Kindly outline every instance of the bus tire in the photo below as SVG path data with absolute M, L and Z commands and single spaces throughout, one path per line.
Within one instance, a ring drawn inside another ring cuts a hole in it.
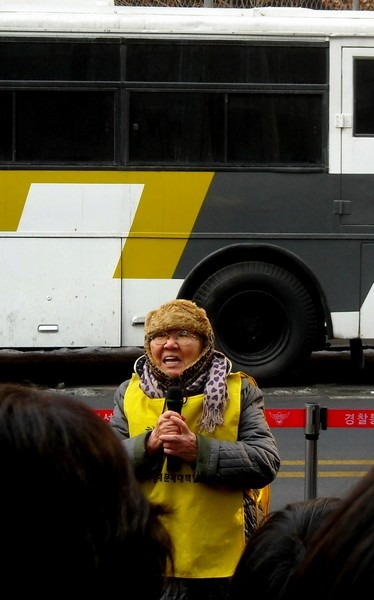
M 260 380 L 271 380 L 287 374 L 297 369 L 311 353 L 317 334 L 317 319 L 314 304 L 310 294 L 304 285 L 291 273 L 278 265 L 257 261 L 233 264 L 225 267 L 211 275 L 195 293 L 193 299 L 197 304 L 205 308 L 210 319 L 215 333 L 215 345 L 232 361 L 234 370 L 242 370 Z

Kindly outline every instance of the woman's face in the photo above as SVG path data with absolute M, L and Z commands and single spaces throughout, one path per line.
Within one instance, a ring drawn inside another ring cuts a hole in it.
M 150 342 L 150 350 L 155 364 L 167 375 L 172 378 L 176 378 L 198 358 L 202 351 L 203 347 L 202 339 L 200 335 L 186 330 L 178 329 L 163 331 L 153 335 Z

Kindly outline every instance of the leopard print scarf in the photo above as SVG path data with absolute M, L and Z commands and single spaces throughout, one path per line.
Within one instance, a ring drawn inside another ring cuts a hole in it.
M 170 386 L 181 385 L 184 397 L 198 393 L 202 388 L 204 391 L 203 410 L 198 425 L 198 430 L 210 433 L 214 431 L 216 427 L 223 424 L 225 410 L 228 398 L 227 385 L 227 377 L 231 371 L 232 366 L 230 360 L 222 353 L 213 349 L 202 354 L 198 360 L 182 372 L 177 379 L 169 377 L 144 355 L 138 358 L 135 364 L 135 370 L 140 377 L 140 388 L 149 398 L 161 398 L 165 396 L 167 390 Z

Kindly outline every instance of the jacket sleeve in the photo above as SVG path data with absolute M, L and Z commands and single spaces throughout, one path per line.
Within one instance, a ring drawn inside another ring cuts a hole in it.
M 195 480 L 199 482 L 226 486 L 236 489 L 261 488 L 272 482 L 277 475 L 280 465 L 280 459 L 275 439 L 266 420 L 264 409 L 264 398 L 261 390 L 244 378 L 242 382 L 241 401 L 241 413 L 238 432 L 238 440 L 234 442 L 212 439 L 198 433 L 198 455 L 195 474 Z
M 162 469 L 164 458 L 163 452 L 148 455 L 145 450 L 146 446 L 146 441 L 151 432 L 145 432 L 133 437 L 129 436 L 129 426 L 127 418 L 124 411 L 124 396 L 128 387 L 130 380 L 125 380 L 116 390 L 114 396 L 114 406 L 110 424 L 121 441 L 130 459 L 134 466 L 136 475 L 139 480 L 143 480 L 157 477 Z
M 113 413 L 110 420 L 110 424 L 113 429 L 117 435 L 121 440 L 129 438 L 129 431 L 128 422 L 126 417 L 124 413 L 124 396 L 130 380 L 125 380 L 127 381 L 122 382 L 119 387 L 115 390 L 114 399 L 114 404 Z

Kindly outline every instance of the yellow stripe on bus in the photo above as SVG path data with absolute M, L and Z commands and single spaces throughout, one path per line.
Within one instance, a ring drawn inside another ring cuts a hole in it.
M 123 278 L 160 279 L 172 277 L 183 252 L 213 177 L 213 173 L 167 172 L 169 173 L 148 173 L 146 179 L 143 173 L 141 181 L 145 183 L 143 193 L 131 229 L 129 237 L 125 243 L 121 258 L 114 273 L 114 277 Z
M 0 171 L 0 231 L 17 231 L 30 189 L 32 184 L 104 184 L 143 183 L 146 176 L 150 177 L 148 173 L 144 173 L 108 171 L 69 171 L 65 170 L 37 171 L 30 170 L 28 171 Z M 36 222 L 34 231 L 38 231 L 38 226 Z
M 32 184 L 142 184 L 144 188 L 137 210 L 133 217 L 128 237 L 113 273 L 113 278 L 164 279 L 172 277 L 184 250 L 214 175 L 212 172 L 134 172 L 112 171 L 1 171 L 0 176 L 0 231 L 17 231 L 27 199 Z M 37 222 L 34 231 L 38 231 Z

